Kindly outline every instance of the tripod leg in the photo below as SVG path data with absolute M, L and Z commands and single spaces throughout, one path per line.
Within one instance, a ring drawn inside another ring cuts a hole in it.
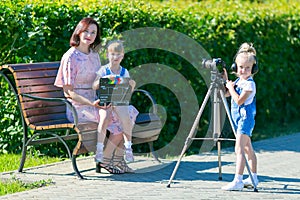
M 186 151 L 188 147 L 191 142 L 191 139 L 187 138 L 185 144 L 183 148 L 180 156 L 178 160 L 177 161 L 176 165 L 173 171 L 169 181 L 167 187 L 170 188 L 170 185 L 175 176 L 176 172 L 177 172 L 178 168 L 183 156 Z
M 236 138 L 236 133 L 232 120 L 228 105 L 223 91 L 221 90 L 220 89 L 220 94 L 226 111 L 228 117 L 233 131 Z M 252 176 L 250 167 L 249 165 L 246 157 L 244 153 L 243 156 L 245 160 L 246 167 L 250 177 L 253 185 L 254 187 L 254 191 L 256 192 L 258 191 L 256 187 L 257 187 L 254 182 L 253 176 Z
M 218 158 L 219 172 L 219 178 L 217 179 L 222 180 L 222 170 L 221 155 L 221 142 L 219 141 L 217 142 L 218 154 Z
M 177 171 L 182 158 L 188 147 L 191 143 L 193 141 L 191 141 L 194 136 L 196 127 L 197 127 L 202 114 L 206 104 L 211 94 L 212 88 L 212 84 L 208 90 L 208 91 L 202 104 L 194 122 L 189 134 L 186 140 L 185 144 L 183 148 L 180 156 L 173 171 L 167 186 L 169 188 L 171 183 L 174 178 Z
M 218 139 L 221 134 L 221 101 L 219 97 L 218 96 L 218 91 L 219 91 L 218 87 L 215 87 L 213 93 L 213 134 L 214 146 L 217 145 L 218 155 L 219 176 L 219 180 L 222 180 L 222 176 L 221 155 L 221 143 Z

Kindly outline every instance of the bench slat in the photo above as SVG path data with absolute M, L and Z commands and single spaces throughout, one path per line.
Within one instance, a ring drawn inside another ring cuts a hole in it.
M 37 100 L 35 101 L 27 101 L 26 103 L 24 102 L 22 106 L 23 110 L 25 110 L 33 108 L 37 108 L 50 107 L 55 107 L 64 106 L 66 105 L 62 102 L 58 102 L 44 101 Z
M 81 123 L 77 126 L 80 131 L 85 132 L 90 130 L 94 130 L 97 129 L 98 125 L 96 122 L 89 122 L 85 123 Z
M 43 85 L 53 85 L 54 81 L 55 81 L 55 77 L 50 77 L 46 78 L 46 77 L 42 79 L 42 83 L 41 84 L 41 79 L 21 79 L 17 80 L 18 84 L 18 87 L 22 86 L 26 86 Z
M 64 113 L 55 113 L 51 114 L 47 113 L 43 113 L 43 114 L 32 116 L 27 116 L 28 122 L 28 124 L 35 124 L 41 122 L 48 121 L 52 121 L 58 119 L 66 119 L 66 114 Z
M 21 94 L 36 94 L 43 93 L 47 94 L 47 92 L 49 93 L 53 93 L 57 92 L 61 97 L 62 91 L 63 90 L 59 89 L 53 85 L 40 85 L 38 86 L 32 86 L 20 87 L 18 88 L 18 92 Z
M 152 121 L 160 121 L 160 118 L 158 116 L 153 113 L 139 113 L 136 119 L 136 123 L 135 121 L 136 124 L 148 123 Z
M 60 62 L 56 61 L 58 62 L 52 62 L 34 63 L 25 63 L 13 64 L 5 65 L 2 67 L 6 68 L 10 67 L 11 68 L 13 72 L 27 71 L 38 70 L 54 69 L 58 69 Z
M 143 132 L 148 132 L 153 130 L 157 131 L 157 128 L 158 130 L 161 126 L 161 124 L 159 122 L 155 121 L 153 122 L 152 122 L 145 126 L 143 126 L 136 124 L 134 126 L 134 132 L 141 132 L 142 134 L 143 135 L 147 135 Z M 135 134 L 136 138 L 138 134 Z M 144 136 L 142 137 L 146 137 L 148 136 Z M 159 134 L 159 131 L 158 132 Z
M 32 95 L 39 97 L 48 98 L 64 98 L 63 96 L 63 92 L 61 91 L 51 91 L 53 92 L 50 92 L 46 93 L 48 92 L 38 93 L 33 93 Z M 40 101 L 38 100 L 34 100 L 31 98 L 25 97 L 21 95 L 19 96 L 22 103 L 24 102 L 25 103 L 29 101 Z
M 53 122 L 51 123 L 46 123 L 44 122 L 45 125 L 38 125 L 34 124 L 36 125 L 31 124 L 27 125 L 33 130 L 39 131 L 48 130 L 53 130 L 55 129 L 60 130 L 69 129 L 67 128 L 76 130 L 74 124 L 70 123 L 66 120 L 66 122 L 65 123 L 61 123 L 53 124 Z
M 57 70 L 52 70 L 54 69 L 49 70 L 45 69 L 43 70 L 36 70 L 38 71 L 33 70 L 27 71 L 23 71 L 15 72 L 14 75 L 16 79 L 16 80 L 25 79 L 38 79 L 43 80 L 43 78 L 48 77 L 56 77 L 57 73 Z
M 63 105 L 59 106 L 55 106 L 39 107 L 32 107 L 29 109 L 27 109 L 25 110 L 26 114 L 27 117 L 36 116 L 38 116 L 42 114 L 42 115 L 50 113 L 66 113 L 66 107 Z
M 56 137 L 50 137 L 46 138 L 41 138 L 37 140 L 34 140 L 30 142 L 30 145 L 35 145 L 46 144 L 56 142 L 60 142 L 60 140 Z M 60 137 L 63 138 L 65 140 L 73 140 L 78 138 L 78 135 L 76 134 L 70 134 L 72 135 L 62 136 Z
M 147 138 L 140 138 L 134 137 L 132 140 L 133 143 L 136 144 L 140 144 L 149 142 L 156 141 L 158 139 L 159 135 L 157 135 Z

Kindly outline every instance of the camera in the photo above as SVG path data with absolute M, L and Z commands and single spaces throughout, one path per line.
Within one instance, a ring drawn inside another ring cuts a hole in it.
M 226 68 L 226 63 L 220 58 L 214 58 L 210 60 L 204 59 L 203 59 L 202 63 L 202 67 L 208 69 L 212 70 L 216 70 L 222 73 L 224 68 L 225 70 Z

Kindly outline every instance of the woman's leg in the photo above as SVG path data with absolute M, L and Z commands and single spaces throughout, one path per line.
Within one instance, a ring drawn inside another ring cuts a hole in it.
M 123 138 L 122 134 L 110 134 L 103 153 L 104 157 L 107 158 L 112 159 L 115 151 L 117 151 L 118 147 L 118 146 L 121 142 L 122 144 Z
M 113 156 L 116 149 L 119 143 L 120 144 L 123 140 L 123 135 L 121 134 L 110 134 L 106 144 L 105 147 L 103 154 L 103 161 L 100 163 L 99 164 L 100 169 L 103 168 L 107 170 L 109 172 L 113 174 L 121 174 L 125 172 L 114 165 Z
M 97 141 L 96 152 L 95 161 L 98 162 L 102 162 L 103 160 L 103 153 L 104 143 L 107 131 L 107 127 L 110 121 L 111 110 L 110 108 L 108 109 L 100 109 L 99 111 L 99 115 L 100 117 L 98 126 L 97 131 Z
M 125 147 L 124 146 L 124 138 L 122 138 L 122 139 L 115 150 L 114 156 L 117 157 L 123 157 L 124 155 L 124 151 Z
M 117 147 L 114 154 L 114 161 L 115 165 L 123 171 L 125 172 L 123 173 L 134 173 L 134 170 L 128 166 L 125 160 L 124 159 L 124 153 L 125 147 L 123 142 L 125 141 L 122 140 Z

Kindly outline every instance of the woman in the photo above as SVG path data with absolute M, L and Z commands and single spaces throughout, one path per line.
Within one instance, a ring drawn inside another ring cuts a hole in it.
M 63 88 L 64 94 L 76 109 L 78 117 L 78 122 L 80 123 L 88 121 L 93 121 L 99 123 L 98 130 L 98 136 L 107 130 L 106 129 L 110 121 L 111 105 L 99 106 L 100 100 L 96 100 L 96 92 L 92 89 L 92 85 L 96 77 L 96 72 L 100 69 L 101 65 L 100 58 L 98 52 L 101 41 L 100 38 L 100 28 L 97 22 L 92 18 L 87 17 L 81 20 L 76 27 L 70 39 L 70 49 L 63 55 L 56 79 L 54 85 Z M 113 165 L 106 165 L 104 168 L 111 173 L 117 174 L 124 173 L 123 171 Z M 110 139 L 112 142 L 108 143 L 109 147 L 106 148 L 111 151 L 116 147 L 112 147 L 113 144 L 119 144 L 121 138 L 115 137 L 111 134 Z M 74 121 L 73 117 L 70 111 L 67 108 L 67 116 L 70 121 Z M 100 163 L 103 155 L 96 155 L 95 161 Z M 96 147 L 100 149 L 104 147 Z

